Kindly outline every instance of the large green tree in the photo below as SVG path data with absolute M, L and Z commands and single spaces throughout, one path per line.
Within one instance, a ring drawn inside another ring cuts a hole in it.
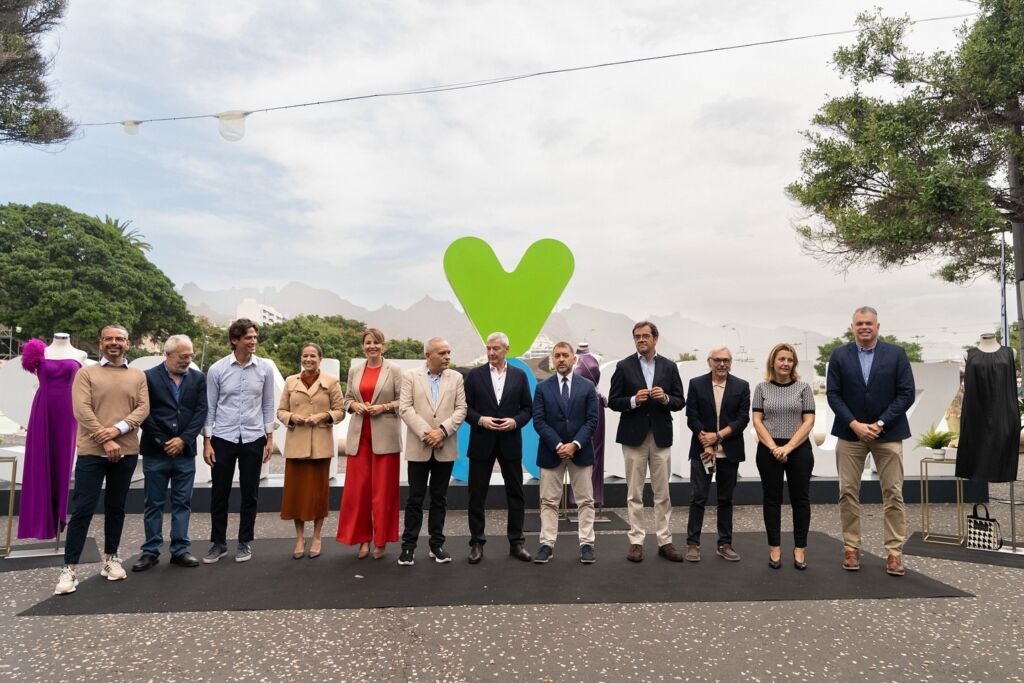
M 820 376 L 825 376 L 827 363 L 833 351 L 840 346 L 854 341 L 852 331 L 847 329 L 842 337 L 838 337 L 818 347 L 818 356 L 814 367 L 816 372 Z M 920 343 L 901 340 L 892 335 L 879 335 L 880 340 L 900 346 L 906 351 L 908 357 L 911 362 L 922 362 L 922 347 Z
M 60 23 L 66 7 L 66 0 L 0 0 L 0 143 L 47 144 L 63 142 L 74 134 L 75 124 L 51 102 L 53 96 L 44 80 L 50 69 L 51 61 L 41 50 L 41 42 L 45 34 Z
M 363 334 L 367 326 L 362 322 L 345 318 L 339 315 L 330 316 L 302 315 L 277 324 L 265 326 L 260 331 L 259 352 L 274 360 L 283 375 L 299 373 L 299 359 L 303 346 L 311 342 L 320 344 L 326 357 L 340 359 L 344 384 L 352 359 L 362 357 L 361 345 Z M 386 358 L 422 358 L 422 342 L 409 339 L 388 341 L 385 353 Z
M 857 42 L 834 53 L 835 68 L 852 83 L 853 92 L 827 100 L 813 120 L 814 129 L 804 134 L 809 144 L 801 159 L 802 177 L 787 187 L 788 193 L 808 210 L 813 219 L 796 227 L 806 250 L 843 268 L 865 261 L 888 269 L 928 259 L 940 263 L 937 275 L 949 282 L 965 282 L 982 275 L 998 276 L 1001 235 L 1024 220 L 1022 109 L 1024 105 L 1024 0 L 980 0 L 978 18 L 961 28 L 959 44 L 952 53 L 918 54 L 907 49 L 904 39 L 910 20 L 883 17 L 880 13 L 860 15 Z M 894 97 L 875 94 L 896 87 Z
M 40 203 L 32 206 L 9 204 L 0 206 L 0 322 L 21 328 L 24 335 L 46 337 L 56 331 L 69 332 L 75 343 L 85 348 L 95 348 L 100 326 L 115 321 L 125 326 L 136 343 L 146 336 L 160 342 L 171 334 L 183 333 L 195 336 L 200 330 L 170 280 L 117 228 L 97 218 L 75 212 L 64 206 Z

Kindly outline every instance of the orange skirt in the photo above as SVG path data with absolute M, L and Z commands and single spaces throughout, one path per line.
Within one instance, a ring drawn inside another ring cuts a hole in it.
M 328 517 L 330 459 L 302 459 L 288 458 L 286 460 L 280 519 L 286 520 L 313 521 Z

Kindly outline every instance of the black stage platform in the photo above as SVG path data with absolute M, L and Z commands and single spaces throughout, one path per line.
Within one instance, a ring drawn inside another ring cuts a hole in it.
M 437 564 L 428 559 L 426 547 L 417 548 L 415 566 L 397 566 L 397 549 L 380 560 L 357 560 L 351 548 L 326 540 L 320 558 L 292 560 L 293 539 L 256 539 L 253 560 L 238 565 L 229 555 L 216 564 L 189 569 L 162 563 L 143 573 L 131 573 L 125 581 L 110 582 L 97 576 L 82 582 L 75 594 L 51 597 L 22 612 L 19 616 L 36 616 L 290 609 L 329 609 L 467 605 L 653 603 L 912 598 L 957 598 L 974 596 L 911 570 L 900 579 L 886 575 L 882 558 L 864 553 L 860 572 L 845 572 L 840 565 L 842 541 L 818 532 L 810 533 L 807 554 L 808 570 L 798 572 L 788 559 L 778 571 L 768 567 L 763 533 L 739 533 L 734 536 L 735 547 L 745 556 L 742 562 L 728 562 L 714 555 L 715 537 L 706 534 L 704 558 L 700 563 L 673 563 L 657 557 L 654 536 L 648 535 L 644 561 L 638 565 L 625 560 L 626 537 L 601 534 L 596 543 L 597 564 L 583 565 L 578 561 L 578 544 L 566 536 L 558 541 L 552 561 L 543 565 L 521 562 L 503 553 L 485 557 L 479 565 L 467 565 L 464 553 L 468 537 L 450 537 L 446 546 L 457 553 L 450 564 Z M 528 537 L 529 550 L 536 550 L 536 537 Z
M 273 475 L 262 481 L 259 499 L 259 512 L 276 512 L 280 510 L 283 477 Z M 838 479 L 833 477 L 812 477 L 810 492 L 812 504 L 833 504 L 838 502 Z M 930 477 L 929 497 L 931 503 L 955 503 L 955 477 Z M 760 505 L 762 498 L 761 485 L 758 479 L 739 480 L 734 495 L 734 505 Z M 604 508 L 626 508 L 627 491 L 625 479 L 607 478 L 604 486 L 605 498 Z M 465 482 L 453 481 L 448 491 L 448 509 L 466 509 L 468 502 L 468 490 Z M 675 506 L 688 504 L 690 497 L 690 482 L 674 476 L 670 484 L 670 496 Z M 965 502 L 988 502 L 988 489 L 985 483 L 966 480 L 963 483 Z M 192 500 L 193 512 L 209 512 L 211 491 L 209 484 L 204 483 L 195 485 Z M 144 494 L 142 480 L 132 483 L 127 502 L 127 512 L 131 514 L 143 513 L 144 507 Z M 882 503 L 878 477 L 863 480 L 861 491 L 861 502 L 867 504 Z M 490 509 L 501 509 L 505 507 L 504 487 L 500 484 L 491 484 L 485 506 Z M 527 509 L 539 509 L 539 480 L 529 480 L 524 486 Z M 920 503 L 919 479 L 906 479 L 903 488 L 905 503 Z M 332 482 L 330 497 L 330 509 L 339 510 L 343 486 Z M 7 484 L 0 482 L 0 515 L 6 514 L 9 493 Z M 237 512 L 240 498 L 236 488 L 232 493 L 231 512 Z M 645 505 L 654 505 L 649 484 L 645 491 Z M 707 505 L 717 505 L 713 486 Z M 401 489 L 402 507 L 406 498 L 407 488 L 403 485 Z M 97 508 L 97 513 L 102 513 L 102 495 Z M 16 511 L 21 490 L 16 492 Z M 788 493 L 785 500 L 788 505 Z

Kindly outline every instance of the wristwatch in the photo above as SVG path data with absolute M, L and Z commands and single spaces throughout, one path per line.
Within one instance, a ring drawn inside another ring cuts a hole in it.
M 877 423 L 878 426 L 884 428 L 885 424 L 884 421 L 880 420 L 878 420 Z

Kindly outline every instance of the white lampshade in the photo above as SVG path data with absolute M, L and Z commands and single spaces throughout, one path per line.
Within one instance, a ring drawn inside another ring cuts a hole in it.
M 123 127 L 124 132 L 129 135 L 137 135 L 140 129 L 141 121 L 137 120 L 126 120 L 121 122 Z
M 219 113 L 215 115 L 219 123 L 219 134 L 226 140 L 232 142 L 241 140 L 244 136 L 245 132 L 245 120 L 249 112 L 238 110 L 232 110 Z

